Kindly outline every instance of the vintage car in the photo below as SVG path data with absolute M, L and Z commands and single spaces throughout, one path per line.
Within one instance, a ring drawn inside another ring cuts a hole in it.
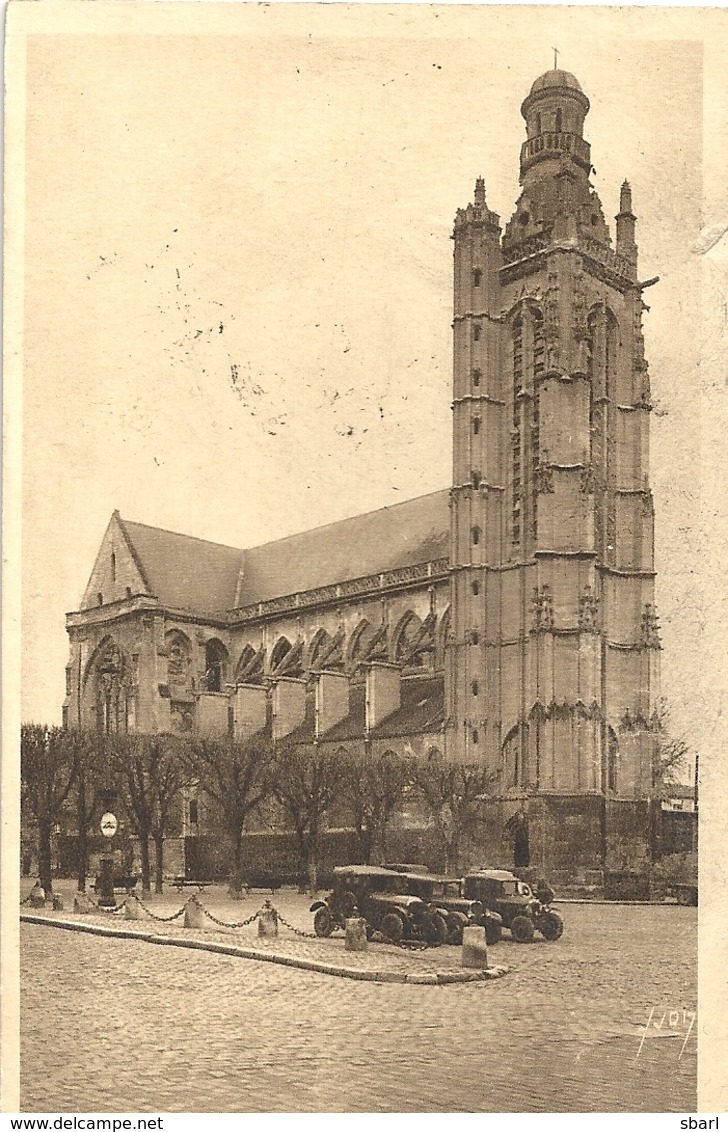
M 531 942 L 536 930 L 548 941 L 558 940 L 563 932 L 563 921 L 560 915 L 545 903 L 535 897 L 529 885 L 509 871 L 496 869 L 484 869 L 467 874 L 464 879 L 464 893 L 467 898 L 481 901 L 484 907 L 502 916 L 503 926 L 510 929 L 513 939 L 520 943 Z
M 462 881 L 456 878 L 432 874 L 424 866 L 394 863 L 384 866 L 398 873 L 405 887 L 405 891 L 437 906 L 444 917 L 448 928 L 447 943 L 462 944 L 464 928 L 471 926 L 485 926 L 487 944 L 496 944 L 502 937 L 502 919 L 498 912 L 485 909 L 480 901 L 464 898 L 462 891 Z
M 314 914 L 314 929 L 317 935 L 323 937 L 329 936 L 337 927 L 343 928 L 347 918 L 357 914 L 366 920 L 368 937 L 378 931 L 389 943 L 403 940 L 420 940 L 434 944 L 445 943 L 448 931 L 445 919 L 436 906 L 406 892 L 399 875 L 390 870 L 376 866 L 353 865 L 334 868 L 334 887 L 326 899 L 315 901 L 310 909 Z

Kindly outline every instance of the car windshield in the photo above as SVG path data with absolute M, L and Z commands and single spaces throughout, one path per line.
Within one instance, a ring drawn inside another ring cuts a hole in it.
M 502 886 L 503 896 L 513 896 L 518 894 L 518 881 L 503 881 Z

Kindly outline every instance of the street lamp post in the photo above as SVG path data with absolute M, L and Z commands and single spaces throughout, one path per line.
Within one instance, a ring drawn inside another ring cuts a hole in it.
M 110 810 L 102 815 L 100 825 L 101 833 L 106 839 L 107 848 L 101 858 L 99 903 L 99 907 L 112 908 L 116 907 L 114 892 L 114 871 L 113 842 L 118 826 L 117 818 Z

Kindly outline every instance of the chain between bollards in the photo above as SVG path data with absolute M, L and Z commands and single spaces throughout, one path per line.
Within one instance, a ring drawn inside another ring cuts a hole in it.
M 267 901 L 253 914 L 245 920 L 237 922 L 226 922 L 216 918 L 194 895 L 190 898 L 190 902 L 194 901 L 200 908 L 205 915 L 216 924 L 222 927 L 231 928 L 240 928 L 248 926 L 256 920 L 264 910 L 273 906 Z
M 177 912 L 172 915 L 167 917 L 159 916 L 152 912 L 142 901 L 139 897 L 135 896 L 133 897 L 137 902 L 152 919 L 158 922 L 162 922 L 167 923 L 172 922 L 184 914 L 187 904 L 183 905 Z
M 297 928 L 284 919 L 278 911 L 271 905 L 281 923 L 296 935 L 302 938 L 314 939 L 318 938 L 315 932 L 309 932 Z

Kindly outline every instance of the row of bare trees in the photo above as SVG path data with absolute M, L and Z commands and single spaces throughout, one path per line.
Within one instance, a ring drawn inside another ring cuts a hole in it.
M 164 839 L 178 832 L 183 791 L 193 790 L 206 801 L 206 813 L 229 843 L 231 859 L 230 888 L 240 893 L 246 879 L 245 834 L 256 814 L 260 829 L 263 806 L 275 805 L 283 828 L 295 836 L 301 872 L 314 892 L 325 835 L 333 820 L 355 829 L 359 859 L 365 864 L 386 859 L 386 832 L 395 813 L 414 803 L 428 819 L 438 840 L 441 862 L 446 871 L 459 868 L 466 838 L 474 835 L 481 810 L 480 803 L 494 785 L 482 766 L 457 764 L 440 758 L 414 759 L 389 752 L 383 755 L 277 743 L 260 734 L 244 741 L 196 736 L 184 740 L 172 735 L 107 735 L 24 724 L 21 739 L 22 810 L 36 827 L 40 880 L 47 892 L 51 890 L 51 846 L 53 829 L 59 824 L 75 827 L 78 840 L 78 886 L 85 889 L 91 837 L 111 799 L 123 812 L 140 848 L 142 883 L 147 892 L 151 886 L 151 851 L 153 846 L 155 888 L 162 891 Z M 689 752 L 683 739 L 674 737 L 665 705 L 656 729 L 659 737 L 654 786 L 671 781 L 684 765 Z
M 76 830 L 79 890 L 85 889 L 90 847 L 102 811 L 112 805 L 122 811 L 139 846 L 143 889 L 162 890 L 164 840 L 179 829 L 181 798 L 186 788 L 199 793 L 231 848 L 230 889 L 240 892 L 246 880 L 245 833 L 264 805 L 275 804 L 283 828 L 294 834 L 301 872 L 315 892 L 324 837 L 333 815 L 355 829 L 359 859 L 366 863 L 386 858 L 386 832 L 393 816 L 407 804 L 417 804 L 429 818 L 437 835 L 445 868 L 457 866 L 463 838 L 473 831 L 479 807 L 489 785 L 484 769 L 433 759 L 421 761 L 391 753 L 376 755 L 273 743 L 261 735 L 245 741 L 198 737 L 183 741 L 172 735 L 105 735 L 25 724 L 21 738 L 22 810 L 36 827 L 40 881 L 47 892 L 52 890 L 51 846 L 53 830 L 60 824 Z

